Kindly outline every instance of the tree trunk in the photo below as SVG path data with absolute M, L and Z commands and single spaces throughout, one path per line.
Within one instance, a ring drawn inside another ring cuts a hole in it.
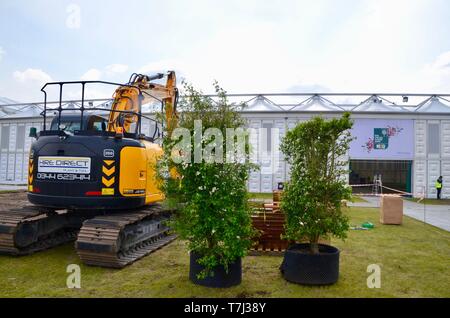
M 319 252 L 319 243 L 318 245 L 319 237 L 317 236 L 315 237 L 313 237 L 310 241 L 310 245 L 311 253 L 314 254 L 318 254 Z

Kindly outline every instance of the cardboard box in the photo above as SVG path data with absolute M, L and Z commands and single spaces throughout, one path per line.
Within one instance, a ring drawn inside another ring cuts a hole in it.
M 383 195 L 380 199 L 380 223 L 385 224 L 391 224 L 398 225 L 402 224 L 403 214 L 403 200 L 400 196 L 392 195 Z

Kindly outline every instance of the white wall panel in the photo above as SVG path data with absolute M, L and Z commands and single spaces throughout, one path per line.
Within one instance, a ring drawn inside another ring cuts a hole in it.
M 450 121 L 442 121 L 441 124 L 441 156 L 444 158 L 450 158 Z
M 443 160 L 441 164 L 441 174 L 443 177 L 443 188 L 441 196 L 443 198 L 450 198 L 450 160 Z
M 427 171 L 426 166 L 427 168 L 426 160 L 416 160 L 414 163 L 413 169 L 414 177 L 413 176 L 414 184 L 413 191 L 415 196 L 421 196 L 422 193 L 427 193 L 426 186 L 427 188 Z
M 426 155 L 426 131 L 427 125 L 425 120 L 415 120 L 415 154 L 416 157 L 425 157 Z
M 23 154 L 23 163 L 22 176 L 22 180 L 25 182 L 23 183 L 27 183 L 28 173 L 29 154 L 28 152 Z
M 4 123 L 0 125 L 2 127 L 7 127 L 8 133 L 8 139 L 6 144 L 0 150 L 0 182 L 24 184 L 27 180 L 27 175 L 29 151 L 33 138 L 28 137 L 29 131 L 31 127 L 36 127 L 39 132 L 42 128 L 42 122 L 22 122 L 12 123 L 8 123 Z
M 35 127 L 32 123 L 28 123 L 27 125 L 26 123 L 25 134 L 25 140 L 24 151 L 28 153 L 30 149 L 32 143 L 34 139 L 33 138 L 28 136 L 31 127 Z
M 272 188 L 277 190 L 278 182 L 285 182 L 285 163 L 284 156 L 280 148 L 282 140 L 286 133 L 286 122 L 283 118 L 283 120 L 274 120 L 274 135 L 273 139 L 274 141 L 272 149 L 273 149 L 273 183 Z
M 272 174 L 262 174 L 261 177 L 261 192 L 272 192 L 273 188 L 272 183 Z
M 14 181 L 17 182 L 22 182 L 23 180 L 23 172 L 24 168 L 23 163 L 23 154 L 21 153 L 16 153 L 15 158 L 15 166 Z
M 259 130 L 261 126 L 261 121 L 259 120 L 251 120 L 248 126 L 250 129 L 249 141 L 251 153 L 251 162 L 258 164 L 259 162 L 259 155 L 258 157 L 259 151 Z
M 14 181 L 15 163 L 15 154 L 13 153 L 9 153 L 8 156 L 8 164 L 7 177 L 7 181 Z
M 26 127 L 24 123 L 20 123 L 17 125 L 16 138 L 16 152 L 21 152 L 23 153 L 25 146 L 25 140 L 28 133 L 26 131 Z
M 0 155 L 0 181 L 6 181 L 7 177 L 7 172 L 8 158 L 8 154 L 3 152 L 1 152 Z
M 9 144 L 9 152 L 15 152 L 16 150 L 16 143 L 17 125 L 15 124 L 11 124 L 10 127 Z
M 267 129 L 264 127 L 268 125 L 273 128 L 273 120 L 262 120 L 262 129 L 259 136 L 259 153 L 260 157 L 261 173 L 261 192 L 272 192 L 273 188 L 273 166 L 272 168 L 273 160 L 273 149 L 272 149 L 274 142 L 273 129 Z M 271 142 L 272 143 L 268 142 L 270 137 Z
M 4 133 L 3 132 L 6 134 L 0 136 L 0 151 L 4 152 L 8 152 L 9 146 L 9 135 L 10 131 L 9 124 L 2 124 L 4 125 L 0 125 L 0 133 Z
M 293 119 L 289 119 L 286 121 L 287 131 L 288 131 L 292 129 L 297 125 L 298 121 L 299 120 Z M 291 167 L 287 161 L 285 163 L 285 177 L 286 181 L 290 180 L 290 173 Z
M 440 175 L 440 161 L 438 160 L 428 160 L 427 168 L 427 172 L 428 182 L 427 180 L 428 192 L 427 190 L 428 197 L 435 198 L 436 196 L 435 182 Z
M 259 164 L 258 152 L 259 150 L 259 129 L 261 126 L 261 120 L 250 120 L 248 123 L 248 128 L 250 128 L 249 142 L 251 151 L 250 159 L 252 163 Z M 249 177 L 248 188 L 250 192 L 261 192 L 261 174 L 259 170 L 251 171 Z

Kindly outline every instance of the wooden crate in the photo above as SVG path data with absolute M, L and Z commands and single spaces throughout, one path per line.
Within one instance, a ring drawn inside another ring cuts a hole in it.
M 261 235 L 255 239 L 255 243 L 249 254 L 252 255 L 282 255 L 289 245 L 290 245 L 296 242 L 281 239 L 281 236 L 284 234 L 285 216 L 279 209 L 275 213 L 266 203 L 263 208 L 256 210 L 252 216 L 252 222 L 253 226 Z M 331 241 L 330 238 L 321 237 L 318 243 L 329 245 Z M 300 240 L 299 243 L 305 243 L 308 241 L 306 240 Z

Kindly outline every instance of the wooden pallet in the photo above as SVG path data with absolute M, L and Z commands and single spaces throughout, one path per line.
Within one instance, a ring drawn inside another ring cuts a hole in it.
M 261 235 L 256 239 L 253 248 L 249 251 L 249 255 L 256 256 L 282 256 L 290 244 L 295 243 L 281 238 L 284 233 L 285 215 L 280 208 L 280 202 L 282 194 L 282 191 L 274 191 L 273 196 L 274 200 L 273 203 L 265 203 L 260 208 L 255 207 L 252 217 L 252 222 L 255 229 L 260 232 Z M 326 244 L 330 245 L 330 239 L 326 238 L 321 238 L 318 243 Z M 305 240 L 301 242 L 307 242 Z
M 280 238 L 284 231 L 285 217 L 283 213 L 277 212 L 260 212 L 252 215 L 252 221 L 254 228 L 260 232 L 260 235 L 255 243 L 253 250 L 258 251 L 272 251 L 283 252 L 287 247 L 289 242 Z
M 282 213 L 280 209 L 281 191 L 273 191 L 273 202 L 264 204 L 261 208 L 254 210 L 254 214 L 252 216 L 252 222 L 254 227 L 261 235 L 256 239 L 255 244 L 249 254 L 252 255 L 275 255 L 277 256 L 282 255 L 290 243 L 289 241 L 281 239 L 281 237 L 284 233 L 285 217 L 284 213 Z

